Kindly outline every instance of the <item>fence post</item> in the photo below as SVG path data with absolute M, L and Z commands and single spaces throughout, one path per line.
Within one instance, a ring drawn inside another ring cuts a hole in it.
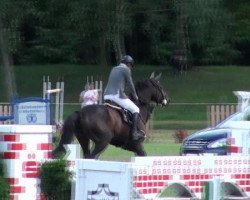
M 235 113 L 238 109 L 237 110 L 238 106 L 236 105 L 209 105 L 211 106 L 207 106 L 207 108 L 208 126 L 214 126 L 216 125 L 225 119 L 229 116 Z
M 11 122 L 12 118 L 11 120 L 12 112 L 12 105 L 8 104 L 2 104 L 4 105 L 0 105 L 0 116 L 2 116 L 2 120 L 0 120 L 0 124 L 11 124 Z

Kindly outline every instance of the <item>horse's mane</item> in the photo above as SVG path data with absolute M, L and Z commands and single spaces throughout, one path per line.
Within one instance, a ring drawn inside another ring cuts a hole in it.
M 148 79 L 142 81 L 138 81 L 135 83 L 135 87 L 136 91 L 137 92 L 144 89 L 148 87 Z
M 147 80 L 137 81 L 135 84 L 136 93 L 137 93 L 139 100 L 141 104 L 148 104 L 150 103 L 150 99 L 147 98 L 148 92 L 147 94 L 147 90 L 149 87 L 149 83 L 150 79 L 145 79 Z

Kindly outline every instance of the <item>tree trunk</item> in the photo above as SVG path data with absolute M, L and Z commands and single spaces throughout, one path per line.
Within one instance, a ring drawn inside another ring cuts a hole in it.
M 4 34 L 1 16 L 0 19 L 0 45 L 2 61 L 3 62 L 2 66 L 3 66 L 2 70 L 3 78 L 3 84 L 5 91 L 4 90 L 4 95 L 2 96 L 4 101 L 10 102 L 12 99 L 16 94 L 16 88 L 14 72 L 13 67 L 10 62 L 9 56 L 8 53 L 7 43 L 5 39 Z
M 124 28 L 125 21 L 125 17 L 124 14 L 126 9 L 123 0 L 119 0 L 116 5 L 117 9 L 116 18 L 115 30 L 113 44 L 115 52 L 116 59 L 117 63 L 119 63 L 121 59 L 122 56 L 126 53 L 125 50 L 124 33 L 125 26 Z
M 106 48 L 107 50 L 106 45 L 106 38 L 102 35 L 101 37 L 100 35 L 99 46 L 99 51 L 100 49 L 99 56 L 100 59 L 99 60 L 101 66 L 106 67 L 108 64 L 106 57 L 107 53 L 106 55 Z

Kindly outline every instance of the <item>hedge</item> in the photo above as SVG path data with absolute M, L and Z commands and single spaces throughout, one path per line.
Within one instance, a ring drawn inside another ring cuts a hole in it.
M 6 180 L 4 174 L 5 176 L 4 164 L 2 159 L 0 157 L 0 200 L 4 200 L 7 199 L 5 200 L 9 199 L 10 187 Z
M 39 176 L 40 180 L 41 178 L 41 183 L 40 188 L 41 186 L 41 191 L 46 198 L 48 200 L 69 200 L 71 195 L 71 180 L 72 174 L 68 169 L 67 165 L 67 161 L 62 159 L 57 159 L 59 160 L 53 160 L 44 162 L 41 166 Z

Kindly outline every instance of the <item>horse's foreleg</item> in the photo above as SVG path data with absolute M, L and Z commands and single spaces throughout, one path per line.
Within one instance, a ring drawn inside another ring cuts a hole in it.
M 136 156 L 146 156 L 146 153 L 143 147 L 142 143 L 138 143 L 135 145 L 134 152 Z
M 146 156 L 147 155 L 145 151 L 146 150 L 139 150 L 135 152 L 135 155 L 138 156 Z
M 59 143 L 58 147 L 55 148 L 57 149 L 54 149 L 52 153 L 54 157 L 57 157 L 66 153 L 66 149 L 64 148 L 63 144 Z

